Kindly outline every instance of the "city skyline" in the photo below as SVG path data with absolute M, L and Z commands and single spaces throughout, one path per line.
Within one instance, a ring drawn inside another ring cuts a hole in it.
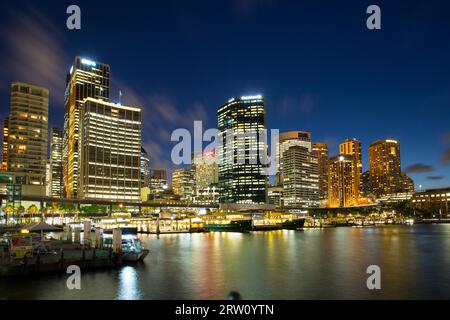
M 276 18 L 281 9 L 278 5 L 255 5 L 248 11 L 242 12 L 236 9 L 220 14 L 209 5 L 199 12 L 211 11 L 217 17 L 223 19 L 230 18 L 230 31 L 219 33 L 214 41 L 224 46 L 241 27 L 243 32 L 233 44 L 254 33 L 256 37 L 240 43 L 249 49 L 265 36 L 272 46 L 256 54 L 257 59 L 253 60 L 248 52 L 234 63 L 212 48 L 192 49 L 187 44 L 197 44 L 204 35 L 211 44 L 211 38 L 216 29 L 203 33 L 198 30 L 180 30 L 175 26 L 169 38 L 176 44 L 154 46 L 158 49 L 150 52 L 150 56 L 157 59 L 144 63 L 140 55 L 135 59 L 123 52 L 118 56 L 112 34 L 121 34 L 116 25 L 102 44 L 96 43 L 91 35 L 96 33 L 89 13 L 96 5 L 80 3 L 86 18 L 83 27 L 90 33 L 88 37 L 67 33 L 59 37 L 65 26 L 56 19 L 59 6 L 40 12 L 27 9 L 19 13 L 1 9 L 7 24 L 12 16 L 29 17 L 26 22 L 12 23 L 11 34 L 1 34 L 6 45 L 0 52 L 4 64 L 12 53 L 17 53 L 17 63 L 9 65 L 0 76 L 0 101 L 2 122 L 8 112 L 10 82 L 16 81 L 30 82 L 50 89 L 50 106 L 49 129 L 54 126 L 62 127 L 65 77 L 69 70 L 73 56 L 80 55 L 112 65 L 111 101 L 117 102 L 119 89 L 123 92 L 122 102 L 127 105 L 138 105 L 143 107 L 143 146 L 149 152 L 151 168 L 166 165 L 173 169 L 169 159 L 172 146 L 170 135 L 172 129 L 180 127 L 192 128 L 193 120 L 204 120 L 207 127 L 217 127 L 215 116 L 217 107 L 232 96 L 262 93 L 266 97 L 267 128 L 277 128 L 281 131 L 303 130 L 312 132 L 312 142 L 328 142 L 330 157 L 338 154 L 338 144 L 346 139 L 355 138 L 362 142 L 363 171 L 368 170 L 368 148 L 375 140 L 392 138 L 401 141 L 402 168 L 424 189 L 448 186 L 450 167 L 441 161 L 450 146 L 448 120 L 448 94 L 449 72 L 439 63 L 444 57 L 440 50 L 448 44 L 440 42 L 438 47 L 428 46 L 429 50 L 419 49 L 440 36 L 439 26 L 445 25 L 439 14 L 432 22 L 426 12 L 418 23 L 427 25 L 416 40 L 410 39 L 412 33 L 404 31 L 405 12 L 399 17 L 394 15 L 405 9 L 393 4 L 381 4 L 384 8 L 385 29 L 395 30 L 396 35 L 379 38 L 363 29 L 364 5 L 359 13 L 356 7 L 342 9 L 350 18 L 353 31 L 347 34 L 360 45 L 331 41 L 331 30 L 316 30 L 309 35 L 300 27 L 297 35 L 291 31 L 277 41 L 274 33 L 297 21 L 294 13 L 287 15 L 287 21 L 276 27 L 270 33 L 268 26 L 261 26 L 261 30 L 256 30 L 249 23 L 259 21 L 263 13 L 273 9 Z M 25 41 L 31 37 L 48 40 L 49 47 L 56 45 L 54 65 L 42 60 L 43 46 L 36 46 L 35 52 L 23 53 L 24 45 L 15 41 L 13 36 L 20 34 Z M 183 39 L 186 55 L 178 62 L 160 57 L 180 45 L 175 40 Z M 303 20 L 298 24 L 304 27 L 317 27 L 318 23 L 307 17 L 301 6 L 291 7 Z M 335 60 L 325 53 L 314 59 L 310 52 L 326 48 L 327 44 L 334 44 Z M 330 14 L 333 6 L 323 9 L 310 4 L 302 7 L 316 13 L 327 12 L 333 21 L 338 21 L 339 15 Z M 182 22 L 182 15 L 172 8 L 162 5 L 154 11 L 168 12 L 178 22 Z M 376 70 L 387 60 L 392 68 L 386 76 Z M 21 65 L 34 65 L 26 75 L 21 70 Z M 233 77 L 224 65 L 231 70 L 242 70 L 238 77 Z M 139 46 L 131 39 L 121 39 L 128 46 Z M 418 67 L 418 75 L 406 72 L 408 67 Z M 409 12 L 420 12 L 420 5 L 413 4 Z M 349 32 L 344 24 L 338 24 L 338 32 Z M 216 26 L 211 22 L 200 19 L 199 24 Z M 406 42 L 402 46 L 394 44 L 398 37 Z M 324 43 L 314 42 L 315 36 L 324 37 Z M 191 9 L 186 16 L 198 17 Z M 205 72 L 208 68 L 214 72 L 207 76 Z M 27 61 L 33 54 L 36 61 Z M 38 27 L 30 33 L 30 26 Z M 214 57 L 225 63 L 214 62 Z M 278 43 L 279 51 L 272 48 Z M 283 64 L 278 60 L 287 57 Z M 207 81 L 217 83 L 212 87 Z M 38 65 L 43 64 L 49 71 Z M 354 27 L 361 22 L 359 29 Z M 53 70 L 55 75 L 47 74 Z

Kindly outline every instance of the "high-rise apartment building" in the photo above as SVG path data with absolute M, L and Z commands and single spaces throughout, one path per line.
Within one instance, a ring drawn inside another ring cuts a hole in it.
M 355 167 L 356 163 L 352 155 L 341 155 L 330 158 L 328 162 L 328 178 L 329 176 L 328 185 L 328 207 L 346 207 L 355 206 L 358 204 L 359 194 L 359 188 L 356 187 L 355 178 Z
M 347 139 L 342 143 L 341 143 L 339 148 L 341 155 L 347 155 L 352 156 L 355 162 L 354 169 L 354 174 L 353 172 L 354 177 L 355 189 L 358 195 L 358 199 L 361 195 L 362 181 L 362 153 L 361 144 L 358 140 L 354 139 Z
M 245 96 L 240 98 L 234 98 L 218 108 L 218 121 L 219 137 L 223 143 L 218 147 L 220 203 L 255 204 L 265 204 L 267 200 L 268 171 L 267 166 L 267 142 L 262 136 L 266 128 L 266 112 L 265 101 L 262 96 Z
M 369 148 L 369 159 L 370 181 L 371 192 L 376 196 L 379 197 L 386 194 L 390 194 L 402 192 L 402 183 L 403 181 L 401 169 L 400 152 L 400 143 L 395 140 L 379 140 L 372 143 Z
M 325 203 L 328 199 L 328 156 L 329 158 L 328 145 L 325 143 L 317 142 L 312 144 L 312 152 L 317 158 L 318 163 L 319 185 L 319 199 Z
M 109 101 L 110 79 L 110 69 L 109 65 L 92 61 L 88 59 L 80 57 L 76 57 L 70 69 L 67 79 L 65 98 L 64 133 L 63 136 L 63 173 L 66 196 L 69 198 L 76 198 L 78 191 L 79 157 L 80 113 L 85 99 L 90 97 L 104 101 Z
M 141 166 L 140 162 L 141 154 L 141 108 L 123 106 L 91 98 L 87 98 L 82 101 L 83 106 L 80 110 L 80 176 L 79 197 L 85 199 L 103 199 L 119 201 L 140 201 Z
M 305 208 L 312 207 L 319 207 L 319 184 L 318 161 L 317 157 L 306 147 L 294 145 L 285 150 L 282 157 L 283 161 L 283 190 L 284 206 L 289 207 L 301 207 Z
M 180 200 L 192 200 L 194 195 L 194 186 L 193 171 L 190 169 L 186 169 L 177 169 L 173 171 L 172 176 L 172 189 L 174 194 L 180 196 Z
M 48 115 L 49 93 L 48 89 L 34 85 L 18 82 L 14 82 L 11 86 L 11 107 L 8 124 L 7 155 L 7 160 L 6 167 L 9 171 L 14 173 L 16 177 L 20 177 L 21 184 L 36 186 L 42 186 L 41 191 L 36 193 L 45 195 L 48 136 Z
M 63 134 L 60 128 L 53 127 L 51 130 L 50 141 L 50 180 L 51 178 L 50 187 L 50 196 L 55 197 L 63 197 L 64 195 L 63 170 L 62 172 L 62 146 Z
M 2 151 L 2 157 L 1 170 L 6 171 L 8 171 L 8 155 L 9 149 L 8 145 L 9 131 L 9 117 L 4 118 L 3 128 L 3 132 Z

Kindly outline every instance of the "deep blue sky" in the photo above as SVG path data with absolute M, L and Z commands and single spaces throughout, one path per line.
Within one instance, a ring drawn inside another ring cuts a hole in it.
M 418 185 L 428 188 L 450 185 L 450 25 L 448 1 L 317 1 L 232 0 L 224 1 L 76 1 L 82 12 L 82 31 L 66 30 L 66 8 L 72 1 L 17 1 L 0 4 L 0 118 L 8 112 L 10 82 L 14 80 L 28 81 L 51 88 L 50 123 L 62 126 L 65 77 L 75 54 L 111 64 L 113 101 L 117 99 L 119 87 L 123 92 L 123 102 L 144 107 L 143 141 L 152 159 L 152 167 L 170 166 L 170 133 L 177 127 L 192 128 L 192 120 L 204 120 L 206 128 L 216 126 L 216 111 L 218 106 L 234 96 L 260 93 L 266 96 L 268 127 L 282 130 L 311 130 L 315 141 L 327 141 L 330 145 L 331 155 L 337 154 L 339 142 L 346 138 L 356 138 L 363 142 L 364 168 L 368 167 L 367 150 L 371 142 L 377 139 L 392 138 L 401 140 L 402 169 L 414 166 L 410 171 L 428 171 L 410 174 Z M 382 9 L 382 30 L 370 31 L 366 28 L 366 7 L 377 3 Z

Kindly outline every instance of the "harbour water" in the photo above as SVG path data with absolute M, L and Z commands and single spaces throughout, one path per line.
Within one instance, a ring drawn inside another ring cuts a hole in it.
M 67 275 L 44 275 L 0 279 L 0 299 L 225 299 L 228 293 L 233 290 L 240 292 L 244 299 L 448 299 L 450 295 L 450 224 L 434 225 L 396 225 L 366 228 L 345 227 L 296 231 L 279 230 L 247 234 L 233 233 L 210 233 L 147 235 L 140 236 L 150 253 L 143 263 L 135 265 L 125 265 L 116 269 L 87 272 L 82 274 L 80 290 L 69 290 L 66 285 Z M 366 284 L 368 276 L 366 270 L 369 265 L 378 265 L 381 269 L 381 290 L 368 290 Z

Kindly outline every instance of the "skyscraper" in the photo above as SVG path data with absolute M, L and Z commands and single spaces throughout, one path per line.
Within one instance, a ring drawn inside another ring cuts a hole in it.
M 371 190 L 374 195 L 378 197 L 387 194 L 397 193 L 402 191 L 402 177 L 400 155 L 400 143 L 395 140 L 379 140 L 372 143 L 369 148 L 369 158 L 370 184 Z
M 254 204 L 262 204 L 266 203 L 268 178 L 267 171 L 267 146 L 266 139 L 260 138 L 266 127 L 266 114 L 265 101 L 262 96 L 246 96 L 239 98 L 233 98 L 227 103 L 218 108 L 218 121 L 219 137 L 223 143 L 218 147 L 219 167 L 219 179 L 220 203 Z M 227 143 L 227 136 L 229 141 L 233 143 Z
M 140 161 L 141 165 L 140 171 L 141 177 L 141 188 L 145 187 L 149 187 L 150 179 L 150 168 L 149 170 L 150 162 L 149 157 L 147 152 L 142 146 L 141 148 L 141 157 Z
M 305 131 L 290 131 L 286 132 L 279 133 L 279 138 L 277 152 L 278 152 L 279 160 L 280 167 L 282 168 L 283 158 L 283 153 L 287 150 L 292 146 L 299 146 L 306 147 L 311 153 L 312 149 L 311 136 L 311 132 Z
M 319 185 L 318 160 L 307 147 L 299 146 L 294 145 L 285 150 L 282 157 L 283 161 L 283 170 L 282 174 L 283 178 L 283 188 L 284 206 L 289 207 L 319 207 Z
M 90 97 L 105 101 L 109 101 L 110 76 L 110 69 L 109 65 L 92 61 L 86 58 L 76 57 L 73 63 L 67 78 L 65 97 L 64 131 L 63 138 L 63 170 L 64 182 L 67 197 L 76 199 L 78 190 L 79 156 L 80 109 L 83 107 L 84 99 Z
M 328 144 L 324 143 L 317 142 L 312 144 L 312 153 L 317 157 L 318 163 L 319 185 L 319 200 L 326 202 L 328 199 L 328 155 L 329 157 L 328 148 Z
M 47 154 L 48 126 L 48 109 L 49 93 L 48 89 L 34 85 L 18 82 L 14 82 L 11 86 L 11 111 L 9 116 L 9 120 L 7 161 L 7 169 L 11 172 L 20 177 L 22 184 L 36 186 L 42 186 L 36 194 L 45 195 Z
M 62 170 L 62 129 L 54 127 L 51 129 L 50 146 L 50 180 L 51 178 L 50 187 L 50 196 L 55 197 L 64 197 L 64 188 Z
M 3 133 L 2 150 L 2 159 L 1 170 L 6 171 L 8 171 L 8 157 L 9 149 L 8 145 L 9 131 L 9 116 L 4 119 L 3 129 Z
M 121 201 L 140 201 L 141 166 L 140 162 L 141 154 L 141 108 L 123 106 L 91 98 L 85 98 L 80 113 L 80 176 L 79 197 L 85 199 L 103 199 Z
M 361 144 L 358 140 L 354 139 L 347 139 L 342 143 L 340 145 L 340 154 L 352 156 L 355 163 L 353 167 L 354 171 L 353 176 L 354 174 L 355 191 L 359 197 L 361 196 L 362 180 L 362 153 Z
M 194 188 L 193 171 L 190 169 L 183 168 L 181 169 L 177 169 L 173 171 L 172 176 L 172 189 L 174 194 L 179 195 L 181 200 L 192 200 L 194 195 Z
M 328 207 L 346 207 L 358 205 L 359 189 L 356 188 L 355 179 L 355 163 L 353 155 L 341 155 L 330 158 L 328 162 L 329 166 L 328 171 Z

